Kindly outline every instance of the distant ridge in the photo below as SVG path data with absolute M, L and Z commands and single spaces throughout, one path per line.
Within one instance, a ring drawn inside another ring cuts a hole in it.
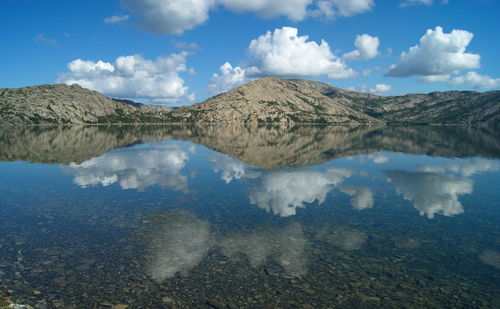
M 345 90 L 316 81 L 270 77 L 264 77 L 222 94 L 212 97 L 201 103 L 174 109 L 166 107 L 143 104 L 125 100 L 115 100 L 76 85 L 45 85 L 13 89 L 0 89 L 0 124 L 87 124 L 110 123 L 221 123 L 282 124 L 304 123 L 311 124 L 374 125 L 399 124 L 481 125 L 500 126 L 500 91 L 479 92 L 463 91 L 434 92 L 427 94 L 410 94 L 402 96 L 382 96 Z

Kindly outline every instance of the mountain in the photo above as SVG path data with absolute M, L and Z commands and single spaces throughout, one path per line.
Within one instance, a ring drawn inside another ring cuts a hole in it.
M 201 103 L 177 109 L 171 114 L 177 122 L 199 123 L 214 122 L 245 123 L 335 123 L 341 124 L 364 123 L 381 123 L 382 121 L 371 116 L 358 109 L 354 108 L 349 100 L 341 99 L 325 95 L 326 88 L 337 89 L 322 83 L 309 81 L 289 80 L 272 77 L 265 77 L 258 80 L 250 82 L 238 88 L 211 98 Z
M 410 94 L 402 96 L 381 96 L 345 90 L 315 81 L 265 77 L 209 99 L 202 103 L 177 109 L 172 114 L 177 122 L 204 123 L 208 122 L 255 123 L 322 123 L 355 124 L 365 123 L 374 124 L 380 123 L 393 124 L 443 124 L 464 125 L 481 124 L 498 126 L 500 122 L 500 91 L 481 92 L 463 91 L 435 92 L 428 94 Z
M 387 124 L 422 124 L 477 125 L 500 126 L 500 91 L 481 92 L 463 91 L 435 92 L 427 94 L 410 94 L 402 96 L 382 96 L 345 90 L 315 81 L 264 77 L 222 94 L 212 97 L 201 103 L 174 109 L 137 103 L 131 101 L 111 99 L 76 85 L 46 85 L 13 89 L 0 89 L 0 124 L 84 124 L 107 123 L 177 123 L 206 124 L 211 123 L 292 124 L 296 123 L 357 125 L 358 124 L 382 125 Z
M 325 94 L 333 99 L 350 100 L 355 104 L 353 108 L 383 121 L 389 124 L 454 124 L 465 125 L 480 124 L 497 125 L 500 121 L 500 91 L 479 92 L 467 91 L 458 91 L 434 92 L 427 94 L 409 94 L 402 96 L 388 96 L 360 95 L 359 93 L 342 90 L 330 91 L 326 90 Z
M 402 96 L 382 96 L 345 90 L 315 81 L 291 79 L 282 79 L 274 77 L 265 77 L 209 99 L 202 103 L 177 109 L 172 114 L 177 122 L 202 123 L 212 122 L 247 123 L 320 123 L 355 124 L 364 123 L 375 124 L 379 123 L 396 124 L 455 124 L 466 125 L 479 124 L 498 125 L 500 121 L 500 91 L 481 92 L 463 91 L 435 92 L 428 94 L 410 94 Z
M 86 89 L 76 85 L 42 85 L 22 88 L 0 89 L 0 124 L 86 124 L 109 123 L 151 123 L 166 122 L 172 109 L 167 107 L 147 105 L 138 103 L 131 104 L 131 101 L 119 101 L 103 96 L 97 92 Z

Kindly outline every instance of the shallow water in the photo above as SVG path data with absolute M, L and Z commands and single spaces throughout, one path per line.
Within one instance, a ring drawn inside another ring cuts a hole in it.
M 500 280 L 500 144 L 498 132 L 482 129 L 419 127 L 403 128 L 283 127 L 84 127 L 48 128 L 1 128 L 0 137 L 0 294 L 13 302 L 39 308 L 249 308 L 444 308 L 500 308 L 499 284 Z

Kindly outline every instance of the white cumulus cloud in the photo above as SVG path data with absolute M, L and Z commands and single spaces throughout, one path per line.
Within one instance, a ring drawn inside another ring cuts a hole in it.
M 386 84 L 376 84 L 374 88 L 369 89 L 369 92 L 374 93 L 382 93 L 390 91 L 392 87 L 390 85 Z
M 59 75 L 57 82 L 68 84 L 78 84 L 83 87 L 100 92 L 106 95 L 111 96 L 125 98 L 145 98 L 160 102 L 174 102 L 187 94 L 188 87 L 184 86 L 184 80 L 179 76 L 179 72 L 186 71 L 186 62 L 187 52 L 176 54 L 172 54 L 167 57 L 159 57 L 154 61 L 143 58 L 141 55 L 135 55 L 118 57 L 114 63 L 99 61 L 95 62 L 78 59 L 73 61 L 68 64 L 68 68 L 70 72 Z
M 255 12 L 263 17 L 267 18 L 280 15 L 288 17 L 290 20 L 297 21 L 303 20 L 306 16 L 307 12 L 307 7 L 314 1 L 310 0 L 287 0 L 285 5 L 282 0 L 254 0 L 250 1 L 246 0 L 218 0 L 219 3 L 223 5 L 228 9 L 235 12 Z
M 269 31 L 265 34 L 260 36 L 256 39 L 252 40 L 248 48 L 248 53 L 252 59 L 254 64 L 259 70 L 261 74 L 266 75 L 299 76 L 311 76 L 326 75 L 330 78 L 347 78 L 355 76 L 355 72 L 351 69 L 340 59 L 336 57 L 330 49 L 329 45 L 326 41 L 322 40 L 320 44 L 313 41 L 308 41 L 308 35 L 298 36 L 298 29 L 291 27 L 282 27 L 284 28 L 274 30 L 273 32 Z
M 320 0 L 316 2 L 316 7 L 311 10 L 311 15 L 323 18 L 330 19 L 335 19 L 341 17 L 347 17 L 366 12 L 372 10 L 375 5 L 373 0 Z
M 212 75 L 208 89 L 210 93 L 215 94 L 228 91 L 245 83 L 251 80 L 251 78 L 247 76 L 247 70 L 238 66 L 234 67 L 229 63 L 225 62 L 219 69 L 221 74 L 215 73 Z
M 473 37 L 473 33 L 463 30 L 453 30 L 449 33 L 444 33 L 443 28 L 438 26 L 434 30 L 430 29 L 421 38 L 419 43 L 400 55 L 400 60 L 398 64 L 393 64 L 390 69 L 387 75 L 395 77 L 406 77 L 414 75 L 428 76 L 445 75 L 453 74 L 465 69 L 474 69 L 480 67 L 480 55 L 466 52 L 466 48 L 469 44 Z
M 259 76 L 270 75 L 288 77 L 301 77 L 325 75 L 333 79 L 356 77 L 356 72 L 349 68 L 345 62 L 333 54 L 328 43 L 322 39 L 320 44 L 313 41 L 308 41 L 308 35 L 298 36 L 298 28 L 288 27 L 282 27 L 268 32 L 251 41 L 247 50 L 250 65 L 245 67 L 233 66 L 226 61 L 219 69 L 221 73 L 214 73 L 208 86 L 209 92 L 214 94 L 227 91 Z
M 385 84 L 377 84 L 372 88 L 370 88 L 366 85 L 352 86 L 345 88 L 348 90 L 352 91 L 368 93 L 381 94 L 389 91 L 392 89 L 391 85 Z
M 487 75 L 481 75 L 475 72 L 468 72 L 467 74 L 460 76 L 451 79 L 449 83 L 452 85 L 466 85 L 476 89 L 487 89 L 500 88 L 500 78 L 493 78 Z
M 363 34 L 361 35 L 357 35 L 354 44 L 357 49 L 343 55 L 343 58 L 350 60 L 364 60 L 371 59 L 379 55 L 379 49 L 380 42 L 378 37 L 371 36 L 367 34 Z
M 369 90 L 368 86 L 366 85 L 360 85 L 358 86 L 351 86 L 346 88 L 346 90 L 360 92 L 368 92 Z
M 197 26 L 205 22 L 209 17 L 209 11 L 215 6 L 215 0 L 128 0 L 124 2 L 124 6 L 130 10 L 138 17 L 140 26 L 149 31 L 162 34 L 180 34 Z
M 341 17 L 347 17 L 373 10 L 375 0 L 289 0 L 285 2 L 281 0 L 159 0 L 124 0 L 124 7 L 131 11 L 138 19 L 140 26 L 146 30 L 162 34 L 180 34 L 202 24 L 208 20 L 211 12 L 222 7 L 232 12 L 241 13 L 251 12 L 265 18 L 283 16 L 293 21 L 301 21 L 308 17 L 316 17 L 328 19 L 335 19 Z

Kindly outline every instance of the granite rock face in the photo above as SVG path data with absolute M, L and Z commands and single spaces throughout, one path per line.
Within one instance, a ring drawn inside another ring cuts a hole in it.
M 164 122 L 171 109 L 167 107 L 151 107 L 141 104 L 134 105 L 125 103 L 103 96 L 97 92 L 88 90 L 77 85 L 42 85 L 15 89 L 0 89 L 0 124 L 22 125 L 27 124 L 85 124 L 108 123 L 149 123 Z
M 211 98 L 202 103 L 180 108 L 174 111 L 172 116 L 180 122 L 198 123 L 203 122 L 254 123 L 335 123 L 341 124 L 381 123 L 382 121 L 352 108 L 347 101 L 329 97 L 322 92 L 323 88 L 332 87 L 321 83 L 282 79 L 274 77 L 267 77 L 248 83 L 238 88 Z
M 428 94 L 410 94 L 402 96 L 381 96 L 345 90 L 324 83 L 308 80 L 282 79 L 274 77 L 265 77 L 246 84 L 238 88 L 211 98 L 202 103 L 177 109 L 173 112 L 173 116 L 178 122 L 203 123 L 211 122 L 242 123 L 307 123 L 354 124 L 438 124 L 468 125 L 477 124 L 498 125 L 500 118 L 500 91 L 481 92 L 463 91 L 435 92 Z
M 427 94 L 410 94 L 402 96 L 382 96 L 345 90 L 315 81 L 265 77 L 208 99 L 204 102 L 174 109 L 168 107 L 147 105 L 124 100 L 115 100 L 76 85 L 45 85 L 13 89 L 0 89 L 0 124 L 86 124 L 109 123 L 180 123 L 203 124 L 215 123 L 236 124 L 291 124 L 296 123 L 358 125 L 411 124 L 479 125 L 500 126 L 500 91 L 478 92 L 462 91 L 435 92 Z

